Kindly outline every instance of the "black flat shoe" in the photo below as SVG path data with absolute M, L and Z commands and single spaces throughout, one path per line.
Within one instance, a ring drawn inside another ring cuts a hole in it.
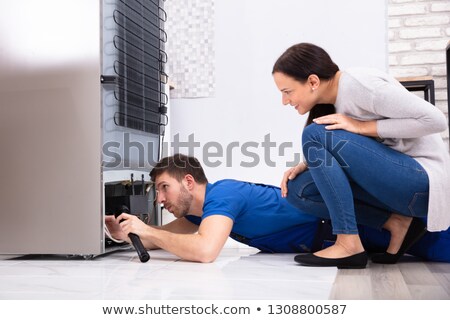
M 311 253 L 309 254 L 304 254 L 295 256 L 294 260 L 299 263 L 305 266 L 337 267 L 339 269 L 362 269 L 366 267 L 368 259 L 367 253 L 365 251 L 358 254 L 342 258 L 338 258 L 336 259 L 319 257 Z
M 373 263 L 388 264 L 393 264 L 397 263 L 400 258 L 404 255 L 406 251 L 414 245 L 426 232 L 426 226 L 421 220 L 417 218 L 413 218 L 413 219 L 409 227 L 401 246 L 399 250 L 396 254 L 392 254 L 387 252 L 383 253 L 380 253 L 372 255 L 371 259 Z

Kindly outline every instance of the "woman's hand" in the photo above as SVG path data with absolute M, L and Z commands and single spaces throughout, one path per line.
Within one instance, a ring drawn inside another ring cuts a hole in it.
M 313 119 L 314 123 L 319 124 L 327 125 L 325 128 L 328 130 L 334 130 L 339 129 L 358 134 L 362 134 L 362 128 L 366 122 L 357 120 L 342 114 L 331 114 Z
M 339 114 L 332 114 L 320 117 L 313 120 L 316 124 L 323 124 L 328 126 L 324 127 L 328 130 L 332 130 L 341 129 L 350 132 L 365 136 L 378 138 L 379 136 L 377 130 L 377 120 L 363 121 L 357 120 L 345 115 Z
M 300 164 L 295 167 L 291 168 L 284 173 L 283 178 L 281 184 L 281 195 L 284 199 L 287 195 L 288 190 L 287 186 L 288 180 L 290 180 L 294 179 L 297 175 L 301 173 L 307 169 L 307 167 L 305 163 L 301 162 Z

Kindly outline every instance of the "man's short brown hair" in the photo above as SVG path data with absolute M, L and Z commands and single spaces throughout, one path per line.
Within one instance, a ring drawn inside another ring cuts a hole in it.
M 188 174 L 192 175 L 197 183 L 204 184 L 208 182 L 203 169 L 199 161 L 195 157 L 191 157 L 183 154 L 175 154 L 175 155 L 164 158 L 160 160 L 150 172 L 150 176 L 153 182 L 155 182 L 156 178 L 162 174 L 166 172 L 172 177 L 180 181 Z

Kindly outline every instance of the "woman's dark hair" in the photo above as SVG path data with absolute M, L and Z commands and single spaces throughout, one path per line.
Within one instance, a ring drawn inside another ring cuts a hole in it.
M 310 75 L 315 74 L 322 80 L 331 80 L 339 70 L 339 68 L 332 60 L 326 51 L 320 47 L 310 43 L 300 43 L 290 47 L 278 58 L 273 67 L 272 74 L 279 72 L 284 74 L 302 83 L 305 83 Z M 335 109 L 334 105 L 328 104 L 318 104 L 311 109 L 306 125 L 310 124 L 314 118 L 325 115 L 335 113 Z
M 188 174 L 192 175 L 197 183 L 204 184 L 208 182 L 203 169 L 200 163 L 196 158 L 181 154 L 175 154 L 175 155 L 161 159 L 154 167 L 150 173 L 151 180 L 155 182 L 156 178 L 162 174 L 166 172 L 172 177 L 180 181 Z

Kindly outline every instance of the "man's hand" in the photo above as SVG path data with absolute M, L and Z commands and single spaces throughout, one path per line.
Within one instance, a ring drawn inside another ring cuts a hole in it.
M 126 233 L 124 233 L 119 223 L 120 220 L 116 219 L 113 215 L 109 215 L 105 216 L 105 223 L 111 235 L 114 239 L 119 240 L 127 241 L 128 238 Z
M 150 227 L 137 217 L 138 216 L 128 214 L 126 213 L 122 213 L 122 214 L 118 216 L 116 220 L 120 223 L 119 227 L 120 227 L 122 231 L 126 236 L 127 239 L 129 233 L 133 233 L 139 236 L 140 237 L 144 235 L 148 230 Z

